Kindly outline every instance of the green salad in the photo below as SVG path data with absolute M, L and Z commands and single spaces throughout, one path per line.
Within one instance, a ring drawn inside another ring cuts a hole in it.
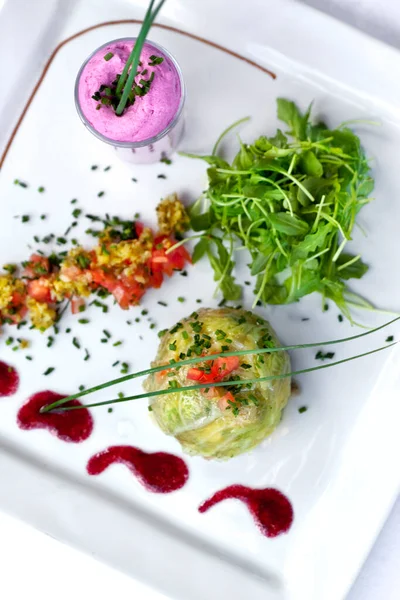
M 279 129 L 273 137 L 261 136 L 251 144 L 240 143 L 239 151 L 231 164 L 216 155 L 220 137 L 212 155 L 200 157 L 208 163 L 208 189 L 191 208 L 191 227 L 196 232 L 201 232 L 194 250 L 193 262 L 207 255 L 214 272 L 214 277 L 225 300 L 238 300 L 242 291 L 233 274 L 236 252 L 245 249 L 249 252 L 249 272 L 256 277 L 254 303 L 277 304 L 292 303 L 315 291 L 323 295 L 323 306 L 327 298 L 333 300 L 344 314 L 351 320 L 349 305 L 365 303 L 362 298 L 350 292 L 347 283 L 349 279 L 362 277 L 368 268 L 359 255 L 348 252 L 346 247 L 351 238 L 357 215 L 361 208 L 369 202 L 374 185 L 369 166 L 358 137 L 344 124 L 334 129 L 321 122 L 313 123 L 311 119 L 311 106 L 303 115 L 293 102 L 282 98 L 277 100 L 278 116 L 288 127 L 285 133 Z

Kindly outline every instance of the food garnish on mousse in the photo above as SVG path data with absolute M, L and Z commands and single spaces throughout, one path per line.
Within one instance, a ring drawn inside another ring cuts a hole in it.
M 152 0 L 149 5 L 142 27 L 137 38 L 124 38 L 112 41 L 100 47 L 84 62 L 77 76 L 75 92 L 75 100 L 79 116 L 88 129 L 100 139 L 114 146 L 122 157 L 133 162 L 154 162 L 167 155 L 173 150 L 179 141 L 183 130 L 182 112 L 185 98 L 184 84 L 180 69 L 174 58 L 163 48 L 153 42 L 145 41 L 149 30 L 165 0 L 161 0 L 155 8 Z
M 183 245 L 174 248 L 176 241 L 174 234 L 181 235 L 188 225 L 188 218 L 184 208 L 174 193 L 160 202 L 157 209 L 159 232 L 155 233 L 139 221 L 123 220 L 115 217 L 103 220 L 93 215 L 88 215 L 95 223 L 103 223 L 103 230 L 91 230 L 99 242 L 94 248 L 89 250 L 77 245 L 63 257 L 53 254 L 46 256 L 34 253 L 23 265 L 21 276 L 17 277 L 18 269 L 16 265 L 8 265 L 6 273 L 0 275 L 0 324 L 20 325 L 28 315 L 34 327 L 44 331 L 56 323 L 62 313 L 59 309 L 64 301 L 70 301 L 72 313 L 79 314 L 84 310 L 86 301 L 93 293 L 102 297 L 112 294 L 121 308 L 125 309 L 138 304 L 148 289 L 161 287 L 165 275 L 170 277 L 177 271 L 182 271 L 192 260 Z

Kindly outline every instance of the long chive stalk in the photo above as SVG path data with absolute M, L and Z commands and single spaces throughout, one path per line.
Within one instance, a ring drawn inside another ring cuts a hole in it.
M 166 0 L 161 0 L 154 10 L 152 11 L 155 0 L 151 0 L 138 36 L 133 49 L 126 63 L 117 86 L 117 94 L 124 90 L 120 101 L 117 107 L 116 112 L 117 115 L 121 115 L 124 110 L 136 76 L 140 59 L 140 55 L 148 33 L 154 21 L 163 5 Z M 130 72 L 125 85 L 125 82 L 130 66 Z
M 65 411 L 91 408 L 124 402 L 165 395 L 172 393 L 194 391 L 206 388 L 222 387 L 226 387 L 227 383 L 231 386 L 241 386 L 256 383 L 265 382 L 287 378 L 293 376 L 333 367 L 348 362 L 385 350 L 390 347 L 396 345 L 400 342 L 396 342 L 361 354 L 360 354 L 327 364 L 320 365 L 283 374 L 243 380 L 235 380 L 227 382 L 204 383 L 180 388 L 169 388 L 127 397 L 113 399 L 85 405 L 72 406 L 68 407 L 62 406 L 57 410 Z M 48 412 L 58 407 L 60 403 L 56 402 L 46 406 L 46 410 L 41 412 Z M 73 397 L 62 400 L 66 402 Z
M 98 385 L 69 396 L 49 405 L 42 407 L 41 412 L 44 413 L 59 407 L 71 400 L 77 399 L 100 390 L 120 384 L 130 380 L 162 371 L 168 369 L 214 360 L 221 357 L 240 356 L 268 353 L 291 350 L 312 348 L 319 346 L 324 346 L 343 343 L 364 337 L 376 332 L 400 320 L 400 316 L 377 327 L 368 331 L 349 337 L 326 341 L 303 344 L 283 346 L 270 348 L 265 348 L 226 352 L 211 354 L 206 357 L 197 357 L 165 364 L 121 377 Z M 203 384 L 201 387 L 211 387 Z M 337 363 L 330 363 L 331 366 Z

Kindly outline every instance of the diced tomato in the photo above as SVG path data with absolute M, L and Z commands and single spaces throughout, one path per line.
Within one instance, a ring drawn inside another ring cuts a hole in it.
M 32 254 L 22 273 L 22 276 L 27 278 L 32 279 L 38 278 L 49 273 L 50 271 L 50 264 L 48 258 L 41 256 L 37 254 Z
M 23 306 L 21 305 L 23 305 L 25 301 L 26 295 L 25 293 L 17 292 L 19 291 L 14 291 L 12 297 L 12 303 L 13 307 Z
M 207 383 L 211 383 L 212 381 L 210 378 L 211 373 L 206 373 L 202 370 L 198 368 L 194 367 L 193 367 L 188 370 L 187 377 L 187 379 L 195 381 Z
M 231 392 L 226 392 L 223 396 L 219 398 L 218 403 L 218 407 L 219 407 L 221 411 L 226 410 L 227 408 L 230 404 L 230 402 L 235 402 L 235 398 Z
M 118 281 L 116 277 L 110 273 L 105 272 L 103 269 L 91 269 L 92 280 L 94 283 L 103 287 L 112 293 L 118 283 Z
M 143 233 L 144 227 L 143 223 L 136 221 L 135 224 L 135 229 L 137 237 L 141 237 L 139 236 Z
M 77 279 L 82 273 L 82 271 L 79 267 L 75 266 L 67 266 L 69 267 L 64 267 L 61 269 L 61 273 L 62 277 L 68 281 L 73 281 Z
M 221 381 L 228 376 L 235 370 L 239 367 L 239 357 L 235 356 L 228 357 L 221 357 L 214 360 L 211 370 L 211 375 L 214 381 Z
M 171 251 L 168 255 L 169 260 L 173 267 L 173 269 L 182 270 L 186 263 L 191 263 L 191 258 L 189 253 L 183 245 Z
M 47 285 L 47 279 L 43 278 L 33 280 L 29 281 L 28 286 L 28 295 L 32 298 L 39 302 L 50 303 L 52 302 L 51 294 L 50 289 Z
M 234 356 L 232 357 L 221 357 L 214 360 L 209 373 L 207 373 L 200 369 L 195 367 L 189 369 L 188 371 L 187 378 L 191 380 L 198 381 L 201 383 L 213 383 L 222 381 L 239 367 L 239 358 Z
M 85 302 L 83 298 L 78 297 L 74 296 L 71 300 L 71 310 L 72 314 L 77 314 L 81 312 L 82 312 L 83 308 L 81 307 L 85 307 Z
M 149 282 L 149 286 L 155 288 L 160 288 L 163 282 L 163 275 L 161 271 L 154 271 L 150 276 Z
M 161 271 L 166 275 L 171 276 L 175 270 L 182 270 L 187 262 L 191 262 L 190 254 L 187 251 L 182 245 L 171 252 L 167 253 L 168 248 L 170 248 L 176 243 L 173 239 L 162 236 L 158 236 L 154 241 L 155 246 L 152 252 L 151 267 L 153 272 Z

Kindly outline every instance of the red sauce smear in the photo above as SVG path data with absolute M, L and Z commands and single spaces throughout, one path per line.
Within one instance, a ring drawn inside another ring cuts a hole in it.
M 19 377 L 18 373 L 15 368 L 11 366 L 4 362 L 0 361 L 0 397 L 4 397 L 12 395 L 17 391 L 19 384 Z
M 56 436 L 63 441 L 77 443 L 84 441 L 91 435 L 93 428 L 93 420 L 91 414 L 87 409 L 83 409 L 71 411 L 56 411 L 49 413 L 40 413 L 40 409 L 44 406 L 66 397 L 66 395 L 62 395 L 51 391 L 42 391 L 30 397 L 25 405 L 22 406 L 18 413 L 17 420 L 18 426 L 22 429 L 26 430 L 37 429 L 46 429 L 52 434 Z M 77 400 L 71 400 L 64 406 L 81 406 L 81 403 Z
M 90 475 L 97 475 L 101 473 L 113 463 L 121 463 L 127 466 L 130 471 L 138 478 L 139 482 L 151 492 L 160 493 L 169 493 L 183 487 L 189 476 L 189 472 L 187 466 L 183 460 L 176 456 L 165 452 L 147 453 L 135 447 L 122 445 L 123 446 L 112 446 L 105 450 L 95 455 L 88 461 L 87 470 Z
M 277 490 L 272 488 L 258 489 L 254 489 L 240 485 L 232 485 L 218 491 L 210 498 L 200 505 L 199 512 L 203 513 L 216 504 L 224 500 L 232 498 L 239 499 L 245 503 L 256 522 L 262 534 L 268 537 L 275 537 L 288 531 L 293 521 L 293 511 L 292 506 L 287 497 Z

